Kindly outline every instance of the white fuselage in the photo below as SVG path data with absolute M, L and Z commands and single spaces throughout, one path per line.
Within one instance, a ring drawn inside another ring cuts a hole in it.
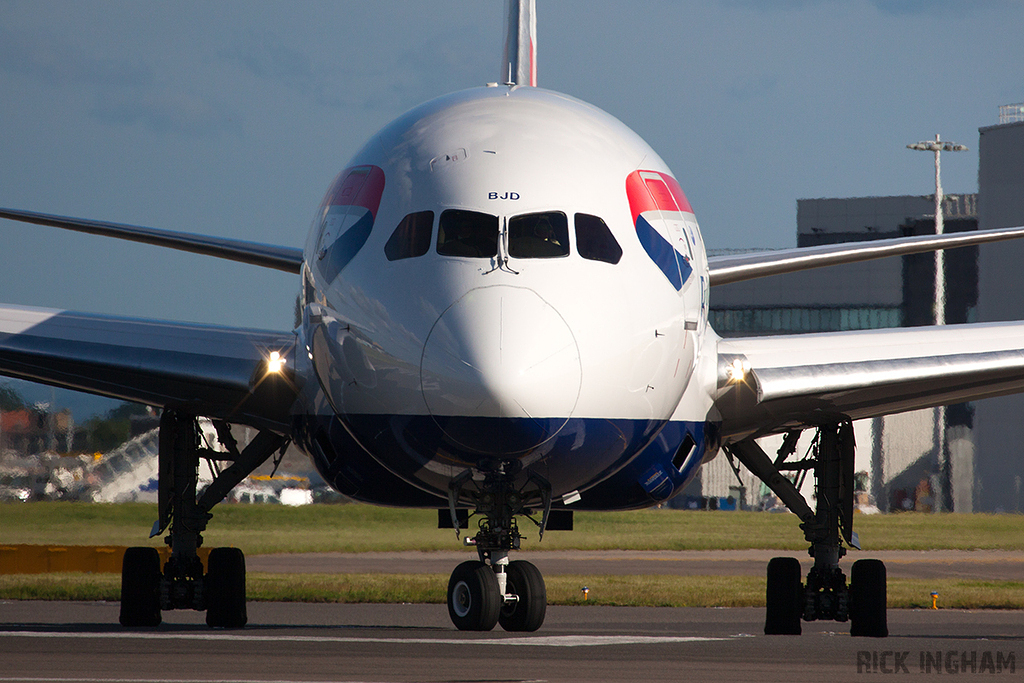
M 483 471 L 497 467 L 541 475 L 557 496 L 586 489 L 622 470 L 659 436 L 669 463 L 676 458 L 671 490 L 691 475 L 714 439 L 704 438 L 710 403 L 706 381 L 691 383 L 707 330 L 707 262 L 696 219 L 665 164 L 637 135 L 608 114 L 570 97 L 537 88 L 500 86 L 473 89 L 433 100 L 405 114 L 371 139 L 338 177 L 318 211 L 305 248 L 302 337 L 319 387 L 308 398 L 324 421 L 340 420 L 351 442 L 323 460 L 342 459 L 355 448 L 420 489 L 443 495 L 450 480 L 468 469 Z M 692 431 L 692 458 L 684 469 L 677 454 L 686 434 Z M 680 428 L 663 433 L 670 421 Z

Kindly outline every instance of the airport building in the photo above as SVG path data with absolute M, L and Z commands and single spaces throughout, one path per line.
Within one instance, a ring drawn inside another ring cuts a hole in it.
M 1022 480 L 1024 473 L 1024 396 L 1017 395 L 932 410 L 918 411 L 856 423 L 857 471 L 863 473 L 864 503 L 869 500 L 882 510 L 948 510 L 960 512 L 1024 512 Z M 935 257 L 931 253 L 809 271 L 720 287 L 712 292 L 710 323 L 723 337 L 836 331 L 935 324 Z M 1000 107 L 1000 124 L 980 129 L 978 194 L 947 194 L 943 206 L 945 233 L 1024 225 L 1024 105 Z M 944 315 L 946 323 L 1024 320 L 1024 243 L 1005 243 L 947 251 L 944 257 Z M 797 247 L 934 233 L 934 199 L 933 195 L 797 200 Z M 762 487 L 747 471 L 735 472 L 723 454 L 701 472 L 701 495 L 729 506 L 728 498 L 742 496 L 746 505 L 756 506 Z M 768 439 L 762 446 L 771 454 L 777 446 Z
M 1024 512 L 1024 494 L 1021 489 L 1024 469 L 1024 396 L 1015 395 L 976 402 L 974 441 L 977 453 L 976 484 L 981 511 Z M 1024 225 L 1024 105 L 1001 106 L 1001 124 L 980 129 L 979 152 L 979 230 Z M 1024 245 L 1019 240 L 981 247 L 979 257 L 979 293 L 978 320 L 986 322 L 1024 320 Z

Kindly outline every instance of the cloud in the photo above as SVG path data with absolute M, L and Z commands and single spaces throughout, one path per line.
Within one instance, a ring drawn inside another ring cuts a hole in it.
M 316 86 L 317 79 L 312 62 L 309 56 L 284 44 L 280 39 L 270 34 L 266 34 L 261 37 L 237 40 L 233 46 L 219 51 L 218 56 L 228 62 L 236 64 L 259 79 L 278 83 L 303 94 L 310 94 Z
M 77 83 L 126 87 L 143 86 L 152 82 L 152 73 L 145 65 L 127 60 L 98 58 L 89 54 L 76 44 L 61 40 L 54 35 L 46 33 L 8 30 L 0 27 L 0 70 L 32 79 L 54 87 Z
M 134 92 L 118 92 L 100 97 L 97 104 L 90 113 L 101 122 L 118 125 L 141 125 L 155 132 L 180 134 L 192 137 L 213 137 L 229 131 L 239 131 L 240 127 L 238 120 L 219 107 L 215 107 L 206 99 L 196 94 L 173 89 L 163 89 Z
M 158 79 L 150 65 L 140 59 L 96 56 L 96 52 L 84 48 L 79 44 L 45 31 L 11 30 L 0 27 L 0 72 L 22 77 L 58 91 L 65 97 L 72 97 L 76 92 L 95 104 L 86 110 L 90 116 L 105 124 L 126 126 L 141 125 L 155 132 L 178 134 L 190 137 L 211 137 L 239 128 L 237 118 L 230 115 L 225 107 L 215 106 L 209 98 L 171 86 L 158 86 Z

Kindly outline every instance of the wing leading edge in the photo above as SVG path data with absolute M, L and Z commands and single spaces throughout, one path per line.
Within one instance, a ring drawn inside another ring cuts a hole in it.
M 0 218 L 54 227 L 86 233 L 112 237 L 206 255 L 284 271 L 296 274 L 300 272 L 303 259 L 302 249 L 251 242 L 240 240 L 116 223 L 69 217 L 4 208 L 0 208 Z
M 841 418 L 859 419 L 1024 391 L 1024 322 L 1013 322 L 729 339 L 719 341 L 717 405 L 721 412 L 723 436 L 726 442 L 834 422 Z
M 290 333 L 113 317 L 39 308 L 0 306 L 0 374 L 159 407 L 187 408 L 190 412 L 281 432 L 290 429 L 290 410 L 295 398 L 294 355 L 295 335 Z M 283 362 L 282 371 L 274 372 L 275 363 L 267 363 L 275 351 Z
M 713 256 L 708 258 L 710 285 L 715 286 L 829 266 L 980 244 L 1024 237 L 1024 227 L 1011 227 L 997 229 L 937 235 L 923 235 L 900 238 L 867 241 L 749 253 Z

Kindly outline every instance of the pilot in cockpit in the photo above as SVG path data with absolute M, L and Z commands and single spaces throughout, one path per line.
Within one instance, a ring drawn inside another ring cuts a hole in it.
M 523 221 L 526 225 L 520 230 L 515 230 L 514 223 L 510 237 L 510 255 L 514 257 L 527 258 L 546 258 L 562 256 L 568 254 L 568 248 L 560 240 L 547 215 L 542 214 L 531 221 Z M 529 223 L 533 225 L 528 227 Z

